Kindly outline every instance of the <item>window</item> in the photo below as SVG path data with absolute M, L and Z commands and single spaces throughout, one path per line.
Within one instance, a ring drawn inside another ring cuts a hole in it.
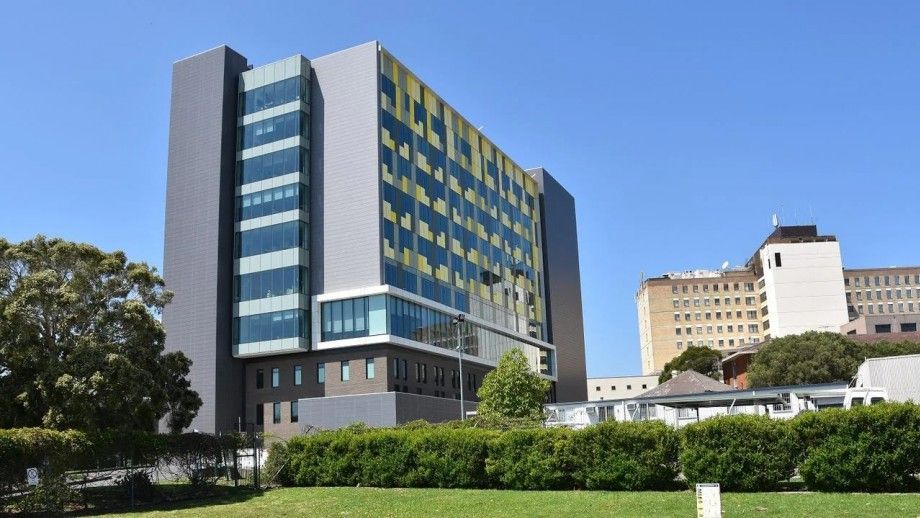
M 782 393 L 777 396 L 781 400 L 778 402 L 773 404 L 772 409 L 775 412 L 784 412 L 791 411 L 791 397 L 790 393 Z
M 256 369 L 256 389 L 260 389 L 264 388 L 264 370 L 262 369 Z
M 295 365 L 294 368 L 294 386 L 298 386 L 302 385 L 302 367 L 299 365 Z
M 341 361 L 341 381 L 345 382 L 350 380 L 350 370 L 349 361 Z
M 301 76 L 295 76 L 244 92 L 239 93 L 238 111 L 239 117 L 298 100 L 308 100 L 310 80 Z
M 677 341 L 676 344 L 676 348 L 679 350 L 683 349 L 683 342 L 681 341 Z
M 299 401 L 295 400 L 290 402 L 290 423 L 297 423 L 299 420 L 299 413 L 298 402 Z
M 243 195 L 236 198 L 236 221 L 241 221 L 293 210 L 308 210 L 308 190 L 304 184 L 295 183 Z
M 903 332 L 916 332 L 917 330 L 917 323 L 901 323 L 900 326 L 900 331 Z
M 307 123 L 310 118 L 299 110 L 245 125 L 239 133 L 239 149 L 245 149 L 262 145 L 295 136 L 309 136 L 309 127 Z
M 876 324 L 875 327 L 875 332 L 878 333 L 891 333 L 891 324 Z
M 281 421 L 281 402 L 274 402 L 273 405 L 273 421 L 272 419 L 273 424 L 279 424 Z
M 233 322 L 233 342 L 238 344 L 299 337 L 306 338 L 306 313 L 302 310 L 287 310 L 270 313 L 259 314 L 236 318 Z
M 782 265 L 781 254 L 777 251 L 774 255 L 774 263 L 776 267 L 781 267 Z
M 294 266 L 284 268 L 262 271 L 238 276 L 234 278 L 234 301 L 244 301 L 298 293 L 308 294 L 308 270 L 304 267 Z
M 309 245 L 308 226 L 302 221 L 291 221 L 283 223 L 237 232 L 235 237 L 236 257 L 241 258 L 282 250 L 301 247 L 305 248 Z
M 614 385 L 612 386 L 611 387 L 611 391 L 615 391 L 616 390 L 616 386 Z
M 375 379 L 375 358 L 367 358 L 365 361 L 366 375 L 366 379 Z
M 647 387 L 647 385 L 646 384 L 642 384 L 642 389 L 646 389 Z
M 600 391 L 600 386 L 596 386 L 596 391 Z
M 264 424 L 264 405 L 260 403 L 256 405 L 255 409 L 255 413 L 256 425 L 261 426 Z
M 403 380 L 407 380 L 408 378 L 408 362 L 406 359 L 402 359 L 404 360 L 401 360 L 400 369 L 401 376 Z
M 627 384 L 626 389 L 627 390 L 631 390 L 631 384 Z
M 272 368 L 271 373 L 271 378 L 272 388 L 277 388 L 280 384 L 280 368 Z
M 317 384 L 324 384 L 325 382 L 326 376 L 325 363 L 317 363 Z
M 296 172 L 308 173 L 309 156 L 306 148 L 295 147 L 257 156 L 252 158 L 237 162 L 237 177 L 239 185 L 255 182 Z

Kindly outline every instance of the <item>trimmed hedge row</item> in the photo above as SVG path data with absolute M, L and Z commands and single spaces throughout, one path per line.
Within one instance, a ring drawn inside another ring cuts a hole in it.
M 830 410 L 805 414 L 787 421 L 748 415 L 724 416 L 689 425 L 678 432 L 660 422 L 621 423 L 607 422 L 578 431 L 556 428 L 513 429 L 505 431 L 453 426 L 417 426 L 388 429 L 352 428 L 297 437 L 274 446 L 269 456 L 269 464 L 277 467 L 279 483 L 300 486 L 342 486 L 496 488 L 530 490 L 573 489 L 638 490 L 674 488 L 681 469 L 690 487 L 697 482 L 717 482 L 727 491 L 758 491 L 775 489 L 798 471 L 810 489 L 826 491 L 899 491 L 920 489 L 920 406 L 912 404 L 887 404 L 844 410 Z
M 346 429 L 293 438 L 284 445 L 276 445 L 270 453 L 269 464 L 283 466 L 278 478 L 279 482 L 301 486 L 341 486 L 360 485 L 384 487 L 498 488 L 521 489 L 571 489 L 575 488 L 621 490 L 659 489 L 671 486 L 677 473 L 678 433 L 661 423 L 623 423 L 607 422 L 583 431 L 554 428 L 517 429 L 501 432 L 487 429 L 440 426 L 387 429 Z M 286 456 L 286 462 L 278 461 L 279 456 Z
M 0 495 L 24 483 L 26 468 L 39 467 L 43 477 L 58 475 L 66 471 L 113 465 L 117 462 L 132 461 L 135 465 L 155 463 L 157 459 L 187 456 L 199 456 L 203 458 L 220 458 L 222 451 L 242 446 L 241 437 L 234 434 L 219 436 L 195 433 L 171 435 L 137 432 L 110 432 L 90 434 L 73 430 L 62 431 L 38 428 L 21 428 L 17 429 L 0 429 Z

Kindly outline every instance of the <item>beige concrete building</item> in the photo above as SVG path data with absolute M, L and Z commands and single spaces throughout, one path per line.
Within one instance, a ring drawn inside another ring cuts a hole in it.
M 706 346 L 729 354 L 741 347 L 762 342 L 767 339 L 814 330 L 836 332 L 849 321 L 840 248 L 835 236 L 818 234 L 816 225 L 802 226 L 777 226 L 743 267 L 718 270 L 692 270 L 643 280 L 636 295 L 643 374 L 659 373 L 666 363 L 690 346 Z
M 912 315 L 906 323 L 917 322 L 917 317 L 920 312 L 920 267 L 891 267 L 887 268 L 861 269 L 846 269 L 843 274 L 847 301 L 851 317 L 864 316 L 868 317 L 883 316 Z M 867 330 L 862 330 L 857 334 L 863 334 Z M 849 329 L 841 331 L 846 333 Z M 898 320 L 895 324 L 901 324 Z
M 920 267 L 900 267 L 861 269 L 843 269 L 839 243 L 834 235 L 819 235 L 815 225 L 802 226 L 777 226 L 743 267 L 720 270 L 692 270 L 643 280 L 636 295 L 643 374 L 659 373 L 666 363 L 690 346 L 707 346 L 722 351 L 724 356 L 741 347 L 769 339 L 813 330 L 863 334 L 891 332 L 913 332 L 920 315 Z M 877 316 L 893 317 L 882 322 Z
M 591 401 L 606 400 L 616 400 L 634 398 L 658 386 L 658 375 L 644 375 L 640 376 L 623 376 L 592 378 L 587 378 L 587 387 L 588 399 Z
M 643 280 L 636 297 L 638 313 L 643 374 L 660 373 L 665 364 L 691 346 L 705 346 L 724 351 L 732 351 L 740 346 L 763 341 L 763 332 L 759 313 L 760 305 L 756 288 L 757 279 L 752 270 L 747 267 L 721 271 L 699 270 L 666 274 L 660 277 Z

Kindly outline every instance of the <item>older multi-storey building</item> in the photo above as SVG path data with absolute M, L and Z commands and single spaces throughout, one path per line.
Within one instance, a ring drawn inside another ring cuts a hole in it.
M 802 226 L 777 226 L 743 267 L 716 271 L 692 271 L 643 280 L 636 297 L 638 313 L 643 374 L 659 372 L 665 364 L 689 345 L 711 347 L 729 354 L 742 347 L 769 339 L 812 330 L 837 332 L 861 311 L 869 312 L 869 305 L 859 306 L 863 298 L 874 297 L 872 311 L 912 312 L 917 293 L 920 269 L 848 270 L 843 269 L 839 243 L 834 235 L 819 235 L 814 225 Z M 890 285 L 876 287 L 873 283 L 887 281 Z M 910 296 L 907 291 L 907 282 L 913 282 Z M 722 311 L 716 313 L 717 300 Z M 871 281 L 871 289 L 864 286 Z M 726 319 L 732 315 L 732 324 Z
M 847 302 L 852 316 L 903 315 L 907 314 L 916 315 L 920 312 L 920 267 L 888 267 L 886 268 L 848 269 L 844 270 L 844 281 Z M 872 331 L 861 330 L 859 334 Z
M 643 374 L 659 373 L 666 363 L 691 346 L 704 346 L 724 351 L 732 350 L 742 345 L 760 342 L 763 338 L 756 276 L 751 269 L 737 268 L 723 271 L 699 270 L 666 274 L 661 277 L 644 279 L 636 298 L 637 303 Z
M 506 350 L 522 349 L 532 368 L 553 382 L 552 400 L 572 401 L 586 398 L 584 352 L 574 199 L 545 169 L 524 170 L 375 41 L 311 60 L 299 55 L 253 69 L 242 55 L 223 45 L 174 64 L 168 169 L 164 276 L 175 297 L 164 313 L 168 349 L 184 351 L 194 361 L 190 379 L 205 403 L 192 426 L 203 431 L 227 430 L 249 422 L 284 435 L 305 424 L 327 427 L 358 421 L 385 425 L 417 418 L 436 420 L 459 417 L 459 395 L 474 401 L 482 378 Z M 456 356 L 459 347 L 465 358 L 462 377 Z M 453 326 L 456 315 L 463 314 L 466 321 Z

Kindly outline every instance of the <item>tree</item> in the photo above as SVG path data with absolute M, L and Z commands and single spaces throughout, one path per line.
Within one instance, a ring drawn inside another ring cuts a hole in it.
M 172 296 L 155 270 L 144 263 L 128 262 L 123 251 L 106 253 L 90 245 L 39 236 L 16 245 L 0 238 L 0 427 L 41 426 L 51 428 L 148 430 L 169 413 L 169 426 L 174 432 L 188 426 L 202 402 L 186 380 L 191 362 L 180 352 L 164 353 L 165 332 L 157 317 Z
M 823 383 L 838 381 L 849 381 L 855 373 L 862 360 L 862 346 L 837 333 L 811 331 L 798 335 L 791 335 L 771 340 L 763 345 L 754 356 L 748 371 L 748 380 L 751 387 Z
M 865 359 L 870 358 L 920 353 L 920 343 L 910 341 L 865 343 L 850 340 L 845 335 L 829 332 L 816 332 L 812 331 L 797 335 L 791 335 L 772 340 L 764 344 L 754 356 L 748 371 L 748 380 L 751 387 L 823 383 L 838 381 L 848 381 L 856 375 L 859 366 Z
M 520 349 L 514 348 L 502 355 L 495 369 L 486 375 L 477 394 L 480 399 L 477 414 L 485 418 L 516 419 L 521 418 L 539 420 L 543 415 L 542 405 L 546 400 L 550 387 L 550 382 L 543 378 L 529 367 L 527 359 Z
M 679 355 L 664 365 L 662 372 L 659 377 L 659 384 L 670 380 L 674 371 L 681 372 L 688 370 L 693 370 L 700 373 L 717 380 L 722 381 L 721 360 L 722 356 L 719 351 L 707 347 L 691 346 Z

